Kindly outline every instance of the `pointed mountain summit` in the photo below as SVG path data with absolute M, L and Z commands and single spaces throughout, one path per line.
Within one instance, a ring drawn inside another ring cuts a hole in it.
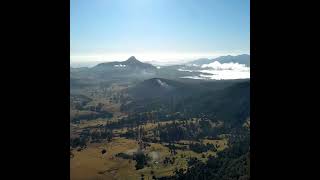
M 130 68 L 128 67 L 135 68 L 140 68 L 145 69 L 143 68 L 151 69 L 155 69 L 157 68 L 152 65 L 147 63 L 144 63 L 136 59 L 135 56 L 130 56 L 126 61 L 118 62 L 118 61 L 102 63 L 99 64 L 95 67 L 125 67 Z
M 142 78 L 144 79 L 154 77 L 157 71 L 156 67 L 150 64 L 141 62 L 138 60 L 133 56 L 132 56 L 127 59 L 128 60 L 122 61 L 118 61 L 101 63 L 90 69 L 91 73 L 95 74 L 95 75 L 100 77 L 104 77 L 104 79 L 117 78 Z
M 144 63 L 136 59 L 135 56 L 131 56 L 131 57 L 126 60 L 127 61 L 122 62 L 122 64 L 123 64 L 130 67 L 135 68 L 137 68 L 145 70 L 154 70 L 157 68 L 152 65 L 147 63 Z
M 130 61 L 139 61 L 134 57 L 136 56 L 132 56 L 128 59 L 127 58 L 128 63 Z
M 131 65 L 136 64 L 146 64 L 144 63 L 143 63 L 135 58 L 135 56 L 131 56 L 131 57 L 122 63 L 130 65 L 131 63 Z

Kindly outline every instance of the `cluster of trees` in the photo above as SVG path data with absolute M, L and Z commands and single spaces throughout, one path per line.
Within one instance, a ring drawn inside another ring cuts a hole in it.
M 132 113 L 127 116 L 129 117 L 122 117 L 119 121 L 113 122 L 109 122 L 105 125 L 110 129 L 114 129 L 127 127 L 129 129 L 127 133 L 121 136 L 129 138 L 135 138 L 136 134 L 134 128 L 140 125 L 148 123 L 154 123 L 164 121 L 174 120 L 178 120 L 171 124 L 159 125 L 158 123 L 158 128 L 153 130 L 154 138 L 152 139 L 146 139 L 147 141 L 154 142 L 159 142 L 155 139 L 159 137 L 161 142 L 167 142 L 183 140 L 195 140 L 207 137 L 216 139 L 219 134 L 223 133 L 223 128 L 213 126 L 217 121 L 202 117 L 203 115 L 199 115 L 199 121 L 193 122 L 189 119 L 183 116 L 183 113 L 175 113 L 167 114 L 164 112 L 146 112 L 142 113 Z
M 111 95 L 109 101 L 111 102 L 118 103 L 122 104 L 129 100 L 128 98 L 124 93 L 120 92 L 114 93 L 116 92 L 111 92 L 113 93 L 112 97 Z
M 129 114 L 128 117 L 124 117 L 115 122 L 107 122 L 106 127 L 108 127 L 110 129 L 114 129 L 126 127 L 131 128 L 131 129 L 137 126 L 144 124 L 148 122 L 151 122 L 151 119 L 148 119 L 146 115 L 144 114 L 139 114 L 135 113 L 133 114 Z
M 136 139 L 137 138 L 137 134 L 136 131 L 135 131 L 132 129 L 128 129 L 126 133 L 122 134 L 120 134 L 120 137 L 124 137 L 128 139 Z
M 145 137 L 147 133 L 147 131 L 145 131 L 143 127 L 138 127 L 134 128 L 130 127 L 132 128 L 128 128 L 126 133 L 119 135 L 122 137 L 124 137 L 130 139 L 134 139 L 139 140 L 139 138 L 144 139 L 142 140 L 147 140 L 143 137 Z
M 181 120 L 178 122 L 174 122 L 170 124 L 160 125 L 154 130 L 158 132 L 160 138 L 160 142 L 173 142 L 181 140 L 193 140 L 197 141 L 204 138 L 213 139 L 220 139 L 220 134 L 228 134 L 235 137 L 245 136 L 249 134 L 248 130 L 241 125 L 232 124 L 225 122 L 218 126 L 214 126 L 215 121 L 207 120 L 201 120 L 201 119 L 193 122 Z
M 133 156 L 133 160 L 137 161 L 136 162 L 136 166 L 135 164 L 136 171 L 137 170 L 145 168 L 143 167 L 146 166 L 148 162 L 151 158 L 147 155 L 146 155 L 143 153 L 138 153 Z
M 119 157 L 125 159 L 133 159 L 133 156 L 123 153 L 119 153 L 114 156 Z
M 70 108 L 75 111 L 74 115 L 70 116 L 70 121 L 74 123 L 78 123 L 82 120 L 91 120 L 99 118 L 110 118 L 114 115 L 103 108 L 104 104 L 100 103 L 93 105 L 88 106 L 88 103 L 93 100 L 83 95 L 71 95 L 70 100 Z
M 170 151 L 171 155 L 176 155 L 177 153 L 176 149 L 177 150 L 178 149 L 182 149 L 183 150 L 187 148 L 185 147 L 178 147 L 174 144 L 170 143 L 168 145 L 164 145 L 169 148 L 169 153 Z
M 88 96 L 80 95 L 71 95 L 70 98 L 70 107 L 74 109 L 80 110 L 84 110 L 84 106 L 86 106 L 88 102 L 92 101 L 93 100 L 87 97 Z
M 135 157 L 134 155 L 134 160 L 136 160 L 136 164 L 135 166 L 136 170 L 143 169 L 146 164 L 147 166 L 147 160 L 146 156 L 142 153 L 137 154 Z
M 100 129 L 93 131 L 88 130 L 90 129 L 86 129 L 81 132 L 79 137 L 71 138 L 70 139 L 70 146 L 73 148 L 79 147 L 81 148 L 85 148 L 87 143 L 90 141 L 90 143 L 100 142 L 100 141 L 105 139 L 109 142 L 110 142 L 113 136 L 112 130 L 106 128 L 104 129 Z
M 205 144 L 199 143 L 193 143 L 189 145 L 189 149 L 197 153 L 201 153 L 206 152 L 210 150 L 214 151 L 215 152 L 217 151 L 217 147 L 213 144 L 208 144 L 210 143 Z
M 175 162 L 175 157 L 169 158 L 170 157 L 165 157 L 164 161 L 162 162 L 166 165 L 172 164 L 172 166 Z
M 191 122 L 186 124 L 178 123 L 174 122 L 170 124 L 166 124 L 158 128 L 159 133 L 160 137 L 160 141 L 169 142 L 177 141 L 182 140 L 186 140 L 195 139 L 199 131 L 199 129 L 196 125 L 196 124 Z
M 73 118 L 71 118 L 71 122 L 75 123 L 79 123 L 82 120 L 91 120 L 101 118 L 110 118 L 114 115 L 111 113 L 106 111 L 94 112 L 96 111 L 92 111 L 85 113 L 81 114 L 77 114 L 77 112 Z
M 143 169 L 144 167 L 144 166 L 148 165 L 148 161 L 152 160 L 151 159 L 147 154 L 146 156 L 143 152 L 139 152 L 133 155 L 129 155 L 124 153 L 120 153 L 116 154 L 116 157 L 120 157 L 124 159 L 131 159 L 136 161 L 136 165 L 135 166 L 136 170 Z
M 195 158 L 191 158 L 188 162 L 188 168 L 185 172 L 183 169 L 176 170 L 175 175 L 167 177 L 157 178 L 164 180 L 195 180 L 193 179 L 202 180 L 250 180 L 250 147 L 249 136 L 244 136 L 234 141 L 230 148 L 220 152 L 219 151 L 216 157 L 210 156 L 207 162 L 203 162 Z
M 170 142 L 182 140 L 197 140 L 201 139 L 206 138 L 218 139 L 218 135 L 223 133 L 226 132 L 225 128 L 227 128 L 223 126 L 215 127 L 208 121 L 210 120 L 201 120 L 194 122 L 190 122 L 182 120 L 178 122 L 174 122 L 170 124 L 166 124 L 159 127 L 156 129 L 159 131 L 160 141 L 163 142 Z
M 78 147 L 82 148 L 86 147 L 87 139 L 85 138 L 79 137 L 75 137 L 77 138 L 70 138 L 70 145 L 72 148 L 76 148 Z
M 117 122 L 111 122 L 106 124 L 106 127 L 110 129 L 127 127 L 128 129 L 126 133 L 120 136 L 132 139 L 136 139 L 139 133 L 143 140 L 147 142 L 153 142 L 157 143 L 168 142 L 176 142 L 182 140 L 197 140 L 205 138 L 219 139 L 218 135 L 230 131 L 230 127 L 222 125 L 218 127 L 214 126 L 212 120 L 206 120 L 202 119 L 196 121 L 184 120 L 175 121 L 171 123 L 162 124 L 158 123 L 157 127 L 152 130 L 153 136 L 143 136 L 148 133 L 142 128 L 136 128 L 141 124 L 145 123 L 135 119 L 131 119 L 129 118 L 127 119 L 121 120 Z
M 113 136 L 113 134 L 111 130 L 106 129 L 101 131 L 93 131 L 90 135 L 91 139 L 91 143 L 95 142 L 99 142 L 104 139 L 107 139 L 108 142 L 110 142 Z

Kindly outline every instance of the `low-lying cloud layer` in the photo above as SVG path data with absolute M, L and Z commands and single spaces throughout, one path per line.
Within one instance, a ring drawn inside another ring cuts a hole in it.
M 179 69 L 179 71 L 187 71 L 191 72 L 193 71 L 205 73 L 206 74 L 201 74 L 198 76 L 186 76 L 181 78 L 201 79 L 212 79 L 216 80 L 233 79 L 249 79 L 250 77 L 250 67 L 245 66 L 244 64 L 234 63 L 221 63 L 217 61 L 214 62 L 209 64 L 205 64 L 201 66 L 199 70 L 195 70 Z
M 250 68 L 244 65 L 245 64 L 233 63 L 234 62 L 228 63 L 221 63 L 223 64 L 219 63 L 221 62 L 215 61 L 214 62 L 209 64 L 205 64 L 200 67 L 205 68 L 209 68 L 215 70 L 228 70 L 245 71 L 249 71 L 250 69 Z

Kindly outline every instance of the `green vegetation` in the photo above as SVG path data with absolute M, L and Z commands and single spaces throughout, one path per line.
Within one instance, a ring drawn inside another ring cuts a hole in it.
M 184 179 L 209 179 L 216 180 L 250 179 L 250 144 L 249 140 L 250 126 L 250 80 L 220 81 L 171 80 L 162 78 L 153 78 L 146 80 L 135 76 L 125 79 L 126 75 L 109 77 L 106 69 L 110 68 L 110 64 L 103 64 L 93 70 L 85 69 L 72 72 L 70 104 L 70 148 L 71 176 L 75 178 L 82 177 L 94 179 Z M 150 68 L 150 70 L 160 74 L 158 69 Z M 170 71 L 170 67 L 162 69 L 163 72 Z M 172 77 L 179 72 L 170 72 Z M 136 73 L 135 69 L 131 69 L 130 73 Z

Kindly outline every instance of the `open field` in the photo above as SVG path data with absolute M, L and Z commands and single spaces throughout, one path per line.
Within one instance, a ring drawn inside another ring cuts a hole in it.
M 119 138 L 115 138 L 111 143 L 91 144 L 86 148 L 79 152 L 75 150 L 72 151 L 74 157 L 70 159 L 70 165 L 71 179 L 137 179 L 138 175 L 135 170 L 135 163 L 133 160 L 131 163 L 127 160 L 115 157 L 116 153 L 125 152 L 132 149 L 137 149 L 138 145 L 136 141 L 125 139 Z M 107 153 L 103 154 L 100 152 L 104 149 L 107 149 Z
M 124 159 L 114 156 L 119 153 L 125 153 L 129 154 L 138 150 L 138 141 L 122 138 L 115 138 L 109 143 L 105 142 L 97 144 L 89 144 L 88 147 L 80 151 L 72 150 L 74 157 L 70 159 L 70 163 L 71 179 L 79 180 L 82 179 L 111 179 L 128 180 L 139 179 L 142 173 L 145 177 L 145 179 L 151 179 L 154 174 L 157 177 L 173 175 L 176 168 L 181 169 L 186 169 L 188 159 L 194 157 L 198 158 L 200 160 L 205 161 L 209 155 L 213 156 L 217 153 L 210 151 L 203 153 L 198 153 L 188 150 L 177 150 L 177 154 L 173 155 L 170 152 L 168 148 L 161 144 L 155 143 L 151 143 L 144 151 L 151 159 L 147 166 L 137 171 L 135 168 L 136 161 Z M 220 144 L 219 152 L 228 146 L 224 146 L 226 140 L 203 140 L 204 143 Z M 164 164 L 165 158 L 175 159 L 174 164 Z M 104 148 L 107 152 L 104 154 L 100 153 Z M 202 154 L 206 157 L 204 159 Z M 183 142 L 185 143 L 191 143 L 190 142 Z

